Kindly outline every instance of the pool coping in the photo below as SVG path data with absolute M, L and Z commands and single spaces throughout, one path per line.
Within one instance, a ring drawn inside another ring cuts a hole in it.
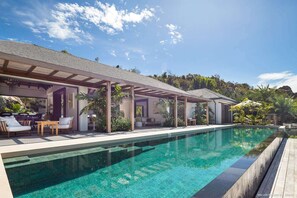
M 254 148 L 245 155 L 238 160 L 222 173 L 200 190 L 193 196 L 194 198 L 199 197 L 234 197 L 234 191 L 236 192 L 236 196 L 241 197 L 248 197 L 252 196 L 256 193 L 259 186 L 259 182 L 261 182 L 273 159 L 283 139 L 283 135 L 280 134 L 282 130 L 279 127 L 276 132 L 256 146 L 261 149 Z M 255 178 L 257 178 L 257 181 L 251 180 L 255 183 L 250 184 L 251 181 L 243 177 L 251 178 L 246 175 L 255 170 L 250 170 L 255 167 L 256 162 L 259 162 L 260 157 L 265 158 L 264 165 L 262 163 L 260 167 L 256 167 L 262 171 L 260 175 L 254 175 Z M 264 151 L 267 151 L 265 157 L 264 155 Z M 242 185 L 245 185 L 245 188 L 242 188 Z M 267 155 L 270 155 L 268 160 Z M 263 169 L 262 164 L 265 167 Z
M 197 133 L 202 133 L 214 130 L 224 129 L 239 126 L 241 126 L 236 124 L 232 124 L 228 125 L 216 125 L 206 126 L 202 128 L 181 128 L 170 130 L 166 130 L 157 132 L 155 131 L 151 132 L 123 134 L 119 134 L 112 136 L 99 137 L 85 138 L 69 140 L 65 140 L 49 142 L 36 143 L 30 144 L 16 145 L 12 145 L 0 147 L 0 184 L 4 183 L 0 187 L 0 192 L 8 193 L 6 197 L 13 197 L 13 196 L 5 169 L 2 159 L 21 156 L 26 155 L 38 154 L 62 151 L 97 146 L 112 145 L 128 143 L 132 141 L 140 141 L 146 138 L 152 139 L 157 138 L 167 138 L 169 137 L 189 134 L 194 132 Z M 277 126 L 272 128 L 278 128 Z

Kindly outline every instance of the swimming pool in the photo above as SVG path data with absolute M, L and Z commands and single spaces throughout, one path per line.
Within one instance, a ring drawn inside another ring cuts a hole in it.
M 102 147 L 104 146 L 52 154 L 24 156 L 10 159 L 3 159 L 13 193 L 15 197 L 190 197 L 200 190 L 256 146 L 274 133 L 274 129 L 231 128 L 198 134 L 192 133 L 187 135 L 179 136 L 157 140 L 138 142 L 110 147 Z

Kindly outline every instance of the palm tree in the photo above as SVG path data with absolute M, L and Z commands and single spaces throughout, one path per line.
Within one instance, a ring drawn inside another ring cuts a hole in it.
M 291 97 L 286 97 L 282 95 L 275 97 L 274 106 L 275 112 L 281 119 L 281 123 L 282 123 L 286 121 L 291 118 L 295 118 L 297 115 L 297 102 Z
M 274 97 L 275 97 L 275 91 L 276 89 L 268 87 L 270 86 L 268 85 L 266 86 L 258 86 L 258 88 L 251 91 L 250 95 L 250 99 L 251 98 L 255 101 L 263 102 L 267 103 L 271 103 L 272 102 Z
M 97 90 L 92 94 L 80 93 L 76 96 L 78 100 L 87 100 L 88 104 L 80 111 L 80 114 L 84 114 L 82 113 L 88 114 L 90 110 L 91 111 L 96 115 L 96 120 L 97 130 L 101 131 L 106 130 L 106 124 L 105 126 L 106 120 L 106 88 L 104 87 Z M 129 94 L 122 92 L 122 88 L 118 85 L 115 85 L 111 94 L 112 107 L 111 108 L 112 118 L 117 118 L 121 117 L 121 113 L 119 107 L 120 103 L 122 102 L 123 98 L 128 96 Z

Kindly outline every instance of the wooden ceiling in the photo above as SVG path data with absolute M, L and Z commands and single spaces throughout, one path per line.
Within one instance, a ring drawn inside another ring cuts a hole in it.
M 75 73 L 61 71 L 42 67 L 35 65 L 29 65 L 13 61 L 0 59 L 0 74 L 4 74 L 6 75 L 27 78 L 39 80 L 44 80 L 49 81 L 53 83 L 60 83 L 78 86 L 83 86 L 91 88 L 99 88 L 106 85 L 107 81 L 103 79 L 99 79 L 87 76 L 80 75 Z M 134 93 L 138 95 L 148 96 L 162 98 L 174 98 L 173 94 L 169 92 L 143 87 L 139 87 L 135 86 L 134 89 Z M 129 91 L 132 85 L 115 82 L 111 82 L 113 86 L 117 85 L 121 86 L 124 91 Z M 193 97 L 192 99 L 188 98 L 189 103 L 191 101 L 199 102 L 199 100 Z M 178 99 L 182 100 L 185 97 L 179 97 Z M 202 102 L 206 100 L 201 99 Z

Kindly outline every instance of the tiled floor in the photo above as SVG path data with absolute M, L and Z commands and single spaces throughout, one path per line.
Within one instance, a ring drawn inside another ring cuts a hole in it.
M 137 133 L 156 132 L 168 130 L 169 131 L 177 128 L 168 128 L 162 127 L 164 128 L 150 128 L 136 129 L 135 131 L 131 132 L 114 132 L 110 133 L 90 132 L 80 132 L 66 133 L 62 133 L 57 136 L 56 135 L 52 135 L 48 132 L 43 136 L 38 136 L 36 132 L 33 132 L 31 136 L 25 133 L 23 134 L 17 134 L 17 137 L 12 134 L 10 138 L 8 138 L 4 135 L 0 136 L 0 147 L 3 146 L 13 145 L 28 144 L 35 143 L 48 142 L 66 140 L 77 139 L 82 138 L 99 137 L 110 136 L 120 134 L 130 134 Z M 204 125 L 200 125 L 198 126 L 188 126 L 189 129 L 197 128 L 197 129 L 206 127 Z M 181 126 L 180 129 L 182 129 Z
M 287 143 L 286 143 L 278 169 L 271 192 L 271 197 L 297 197 L 297 139 L 288 138 Z

